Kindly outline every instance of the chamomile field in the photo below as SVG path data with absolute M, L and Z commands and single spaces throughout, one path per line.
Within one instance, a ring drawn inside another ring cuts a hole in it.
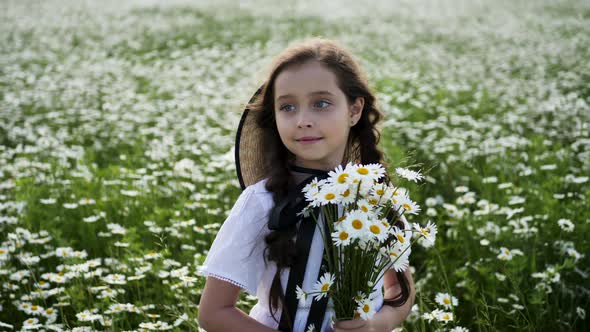
M 8 0 L 0 2 L 0 330 L 89 331 L 138 331 L 155 330 L 198 331 L 198 303 L 205 279 L 196 272 L 240 192 L 234 161 L 234 139 L 243 107 L 261 83 L 274 55 L 293 42 L 315 35 L 335 39 L 354 53 L 366 71 L 385 117 L 380 144 L 385 152 L 390 171 L 399 166 L 421 171 L 427 179 L 407 188 L 420 207 L 420 214 L 407 216 L 409 222 L 436 223 L 438 231 L 435 245 L 427 250 L 416 245 L 409 257 L 417 289 L 416 305 L 401 329 L 407 331 L 589 331 L 590 327 L 590 1 L 434 1 L 311 1 L 125 1 Z M 247 312 L 257 300 L 242 293 L 238 307 Z

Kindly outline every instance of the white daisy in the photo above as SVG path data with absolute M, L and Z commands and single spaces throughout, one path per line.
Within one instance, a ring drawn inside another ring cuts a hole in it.
M 38 305 L 32 304 L 26 312 L 27 314 L 34 315 L 42 315 L 44 308 Z
M 560 228 L 565 231 L 567 232 L 571 232 L 573 231 L 575 226 L 574 225 L 569 219 L 559 219 L 557 222 Z
M 508 249 L 509 248 L 501 247 L 498 255 L 497 258 L 501 260 L 505 260 L 507 261 L 512 259 L 513 257 L 512 251 Z
M 23 322 L 23 329 L 27 330 L 30 329 L 37 329 L 41 327 L 43 325 L 39 324 L 39 320 L 36 318 L 29 318 Z
M 360 291 L 358 291 L 356 296 L 354 298 L 355 302 L 358 304 L 364 300 L 367 297 L 366 294 Z
M 47 205 L 54 204 L 56 203 L 56 199 L 52 198 L 47 198 L 49 199 L 40 199 L 40 202 L 43 204 Z
M 325 296 L 327 296 L 327 294 L 334 282 L 334 277 L 331 273 L 327 272 L 315 283 L 313 290 L 314 294 L 315 292 L 314 298 L 315 300 L 319 300 Z
M 435 309 L 432 313 L 439 322 L 443 322 L 445 324 L 453 320 L 453 313 L 451 312 L 445 312 L 438 309 Z
M 126 284 L 126 278 L 124 275 L 118 274 L 110 274 L 102 278 L 103 280 L 104 281 L 110 284 L 119 284 L 121 285 Z
M 378 221 L 389 231 L 391 230 L 391 225 L 388 220 L 387 218 L 383 218 Z
M 306 303 L 307 299 L 307 293 L 304 291 L 302 289 L 298 284 L 296 287 L 296 295 L 300 305 L 302 306 Z
M 401 197 L 398 204 L 401 209 L 400 208 L 400 213 L 407 213 L 417 215 L 418 213 L 421 209 L 419 205 L 408 197 L 406 196 L 402 196 L 404 197 Z
M 320 187 L 327 181 L 324 179 L 319 181 L 317 180 L 319 179 L 315 178 L 303 188 L 302 191 L 304 194 L 307 201 L 312 202 L 316 200 Z
M 328 174 L 329 178 L 328 182 L 335 185 L 340 186 L 348 186 L 352 183 L 352 179 L 349 166 L 348 168 L 343 169 L 341 165 L 338 165 L 334 170 L 329 172 Z
M 419 240 L 418 240 L 420 244 L 426 248 L 431 246 L 434 245 L 437 232 L 437 228 L 435 224 L 434 224 L 430 221 L 429 220 L 427 224 L 425 227 L 421 227 L 419 224 L 415 223 L 413 224 L 415 229 L 418 231 L 421 236 Z
M 358 189 L 360 194 L 363 196 L 367 196 L 377 178 L 374 174 L 371 174 L 371 167 L 367 165 L 368 166 L 362 165 L 352 165 L 350 175 L 351 173 L 351 183 L 355 184 L 354 189 Z M 360 183 L 360 188 L 357 187 Z
M 392 198 L 394 193 L 395 189 L 393 186 L 385 184 L 386 183 L 377 183 L 372 189 L 370 193 L 369 200 L 374 199 L 376 200 L 378 204 L 384 202 L 386 202 Z
M 397 188 L 392 194 L 391 198 L 389 200 L 393 206 L 395 210 L 399 210 L 401 203 L 409 199 L 407 190 L 401 188 Z
M 320 205 L 335 204 L 339 203 L 341 194 L 341 190 L 340 189 L 330 185 L 325 185 L 320 188 L 316 199 L 318 201 Z
M 369 226 L 370 235 L 380 243 L 386 240 L 388 236 L 388 229 L 384 227 L 384 225 L 379 221 L 375 222 L 373 222 L 369 223 L 368 228 Z
M 361 199 L 357 201 L 357 208 L 363 212 L 368 214 L 372 214 L 370 213 L 373 212 L 374 206 L 367 201 L 367 199 Z
M 437 293 L 435 300 L 439 305 L 441 305 L 447 309 L 451 309 L 453 307 L 457 306 L 458 302 L 457 298 L 447 293 Z
M 384 256 L 389 258 L 392 265 L 391 268 L 395 269 L 398 273 L 404 271 L 408 268 L 409 264 L 409 257 L 411 250 L 410 242 L 409 241 L 404 244 L 397 242 L 392 245 L 384 247 L 380 249 L 381 252 Z
M 48 321 L 51 322 L 55 321 L 57 317 L 57 312 L 55 309 L 51 308 L 47 308 L 43 311 L 42 315 L 47 318 Z
M 368 234 L 369 216 L 365 213 L 359 210 L 354 210 L 349 212 L 345 219 L 342 221 L 344 230 L 347 230 L 352 238 L 357 238 L 361 239 L 368 238 Z
M 584 320 L 586 316 L 586 313 L 584 309 L 580 307 L 576 307 L 576 312 L 579 318 L 582 318 L 580 319 Z
M 356 197 L 357 192 L 352 187 L 348 187 L 341 191 L 340 190 L 340 195 L 339 200 L 341 204 L 346 205 L 353 203 L 356 201 L 357 195 Z
M 400 229 L 396 226 L 394 226 L 391 230 L 391 235 L 395 236 L 396 241 L 402 244 L 404 244 L 409 243 L 411 235 L 411 233 L 405 231 Z
M 78 207 L 78 204 L 76 203 L 64 203 L 63 206 L 64 208 L 69 209 L 74 209 Z
M 362 319 L 367 320 L 373 317 L 374 314 L 376 313 L 375 306 L 372 301 L 369 300 L 369 299 L 365 299 L 359 303 L 357 308 L 357 312 L 359 312 Z
M 342 227 L 338 227 L 336 228 L 340 228 L 331 234 L 334 244 L 338 246 L 345 246 L 349 245 L 351 241 L 351 237 L 347 230 Z
M 399 167 L 395 169 L 395 170 L 398 175 L 408 180 L 412 181 L 417 182 L 423 179 L 423 175 L 418 171 L 419 172 L 414 171 L 404 168 Z

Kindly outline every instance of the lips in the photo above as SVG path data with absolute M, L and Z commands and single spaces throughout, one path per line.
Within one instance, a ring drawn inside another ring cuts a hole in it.
M 302 142 L 309 142 L 316 141 L 322 138 L 320 137 L 304 136 L 306 137 L 302 137 L 298 139 L 297 140 L 297 141 Z

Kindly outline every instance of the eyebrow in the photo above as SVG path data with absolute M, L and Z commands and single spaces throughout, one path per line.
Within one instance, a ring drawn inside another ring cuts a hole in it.
M 328 91 L 316 91 L 309 93 L 308 96 L 319 95 L 329 95 L 333 96 L 335 95 Z M 287 94 L 285 95 L 279 96 L 277 99 L 277 101 L 283 99 L 291 97 L 293 97 L 295 96 L 291 94 Z

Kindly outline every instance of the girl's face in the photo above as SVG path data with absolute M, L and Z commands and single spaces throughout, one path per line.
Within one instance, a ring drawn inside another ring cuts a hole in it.
M 282 71 L 275 80 L 274 89 L 275 118 L 281 140 L 288 150 L 295 155 L 295 165 L 314 169 L 331 170 L 342 163 L 350 129 L 360 118 L 364 104 L 364 98 L 358 97 L 353 104 L 349 104 L 345 95 L 338 86 L 336 75 L 316 61 L 309 61 L 301 65 L 288 68 Z

